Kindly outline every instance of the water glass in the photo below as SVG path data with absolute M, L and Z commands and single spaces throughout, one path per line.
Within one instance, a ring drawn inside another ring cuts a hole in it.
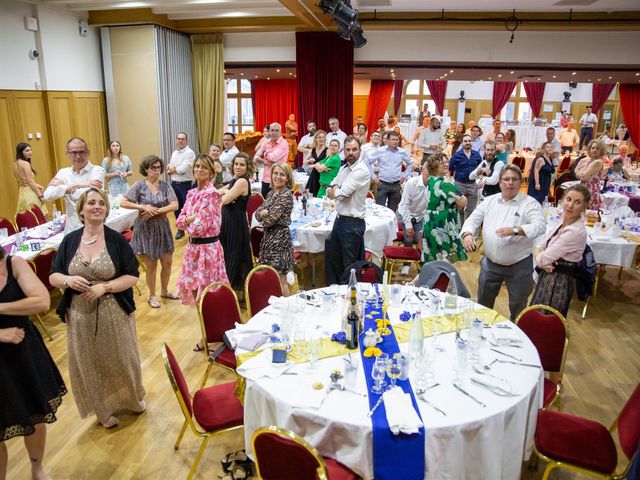
M 389 359 L 388 355 L 383 353 L 375 359 L 373 367 L 371 371 L 371 376 L 374 381 L 374 385 L 371 389 L 372 393 L 380 394 L 384 392 L 385 380 L 387 368 L 387 364 Z
M 344 374 L 345 384 L 349 387 L 354 388 L 356 383 L 358 369 L 359 363 L 359 359 L 357 355 L 349 355 L 349 358 L 344 358 Z
M 321 338 L 320 333 L 317 328 L 313 328 L 308 334 L 307 339 L 307 344 L 309 360 L 312 367 L 314 367 L 320 357 L 321 351 Z

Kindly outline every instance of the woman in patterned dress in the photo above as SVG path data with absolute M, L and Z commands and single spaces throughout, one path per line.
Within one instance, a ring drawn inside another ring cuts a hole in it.
M 289 295 L 289 288 L 286 277 L 289 272 L 293 272 L 295 265 L 293 254 L 293 248 L 289 226 L 291 222 L 291 214 L 293 207 L 293 196 L 291 190 L 293 186 L 293 172 L 287 164 L 276 164 L 272 167 L 271 178 L 272 188 L 265 201 L 255 212 L 256 219 L 260 221 L 264 229 L 264 235 L 260 247 L 259 263 L 269 265 L 278 271 L 284 297 Z
M 591 195 L 590 209 L 597 210 L 601 208 L 603 201 L 600 193 L 601 187 L 601 180 L 600 175 L 604 168 L 604 163 L 606 152 L 606 147 L 604 143 L 593 140 L 588 147 L 589 156 L 580 160 L 575 169 L 575 175 L 589 191 Z
M 124 155 L 121 149 L 121 145 L 119 141 L 115 140 L 110 143 L 108 152 L 102 163 L 102 167 L 105 171 L 105 179 L 107 180 L 109 193 L 112 197 L 123 195 L 128 191 L 129 187 L 126 178 L 132 175 L 132 163 L 128 156 Z
M 437 253 L 445 251 L 449 256 L 452 262 L 464 260 L 467 258 L 459 238 L 461 226 L 458 210 L 466 207 L 467 201 L 466 196 L 459 196 L 457 189 L 453 183 L 445 181 L 444 177 L 448 174 L 448 163 L 446 158 L 442 153 L 430 156 L 425 165 L 430 175 L 427 187 L 427 195 L 428 201 L 424 220 L 422 248 L 422 262 L 424 263 L 436 260 Z
M 161 266 L 161 297 L 171 299 L 178 299 L 177 295 L 167 290 L 172 266 L 172 255 L 174 251 L 174 241 L 167 214 L 178 209 L 178 202 L 175 193 L 170 185 L 160 178 L 165 169 L 162 160 L 154 154 L 144 157 L 140 165 L 140 174 L 146 178 L 135 183 L 128 191 L 119 204 L 124 208 L 135 209 L 140 212 L 134 223 L 134 233 L 131 243 L 132 248 L 135 254 L 140 256 L 145 266 L 146 282 L 149 289 L 149 296 L 148 303 L 153 308 L 160 308 L 161 305 L 156 295 L 156 276 L 158 259 Z
M 110 207 L 106 194 L 93 186 L 80 196 L 77 206 L 77 214 L 84 227 L 69 233 L 64 238 L 54 259 L 49 280 L 54 287 L 65 290 L 56 312 L 67 325 L 69 375 L 74 396 L 81 418 L 85 418 L 93 413 L 105 428 L 113 428 L 120 423 L 115 413 L 124 410 L 141 413 L 146 409 L 134 317 L 135 306 L 132 287 L 138 280 L 138 263 L 128 241 L 119 233 L 104 225 Z

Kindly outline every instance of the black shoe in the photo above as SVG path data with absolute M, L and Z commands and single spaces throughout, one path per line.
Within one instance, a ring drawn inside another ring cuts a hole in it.
M 178 230 L 175 236 L 175 240 L 178 240 L 184 237 L 185 235 L 184 231 L 180 230 Z

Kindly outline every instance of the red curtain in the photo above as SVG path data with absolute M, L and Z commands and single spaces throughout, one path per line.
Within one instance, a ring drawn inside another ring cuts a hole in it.
M 316 121 L 319 129 L 327 131 L 329 118 L 335 117 L 339 120 L 341 129 L 348 134 L 352 134 L 353 108 L 353 44 L 349 41 L 343 40 L 335 32 L 296 32 L 296 79 L 298 90 L 298 110 L 299 114 L 298 125 L 303 126 L 310 120 Z
M 300 122 L 297 113 L 297 86 L 295 80 L 291 79 L 275 79 L 271 80 L 252 80 L 252 103 L 254 107 L 254 121 L 256 130 L 261 132 L 264 126 L 271 123 L 276 122 L 281 123 L 283 135 L 285 131 L 284 125 L 291 113 L 295 114 L 300 129 Z
M 544 82 L 527 82 L 523 83 L 524 89 L 527 96 L 528 103 L 530 104 L 534 117 L 539 117 L 540 115 L 542 104 L 546 83 Z
M 404 84 L 404 80 L 395 80 L 394 85 L 393 93 L 394 99 L 394 114 L 398 116 L 399 109 L 401 104 Z
M 426 80 L 427 86 L 436 106 L 436 112 L 439 116 L 443 114 L 446 93 L 448 81 L 444 80 Z
M 512 95 L 513 91 L 517 84 L 516 82 L 509 82 L 495 81 L 493 85 L 493 118 L 499 118 L 500 113 L 502 109 L 506 104 Z
M 592 109 L 593 113 L 597 114 L 609 97 L 615 86 L 615 84 L 611 83 L 592 83 Z
M 631 140 L 638 150 L 640 143 L 640 85 L 620 84 L 619 88 L 620 104 L 625 125 L 629 131 Z
M 394 87 L 394 80 L 372 80 L 369 96 L 366 125 L 367 123 L 369 134 L 378 128 L 378 119 L 384 116 L 388 106 Z

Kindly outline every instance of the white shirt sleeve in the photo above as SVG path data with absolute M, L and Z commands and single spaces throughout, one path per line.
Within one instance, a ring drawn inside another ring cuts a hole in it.
M 465 221 L 461 229 L 460 238 L 462 238 L 466 233 L 470 233 L 476 238 L 479 228 L 483 221 L 485 216 L 485 211 L 491 202 L 486 200 L 479 203 L 476 207 L 472 213 Z

